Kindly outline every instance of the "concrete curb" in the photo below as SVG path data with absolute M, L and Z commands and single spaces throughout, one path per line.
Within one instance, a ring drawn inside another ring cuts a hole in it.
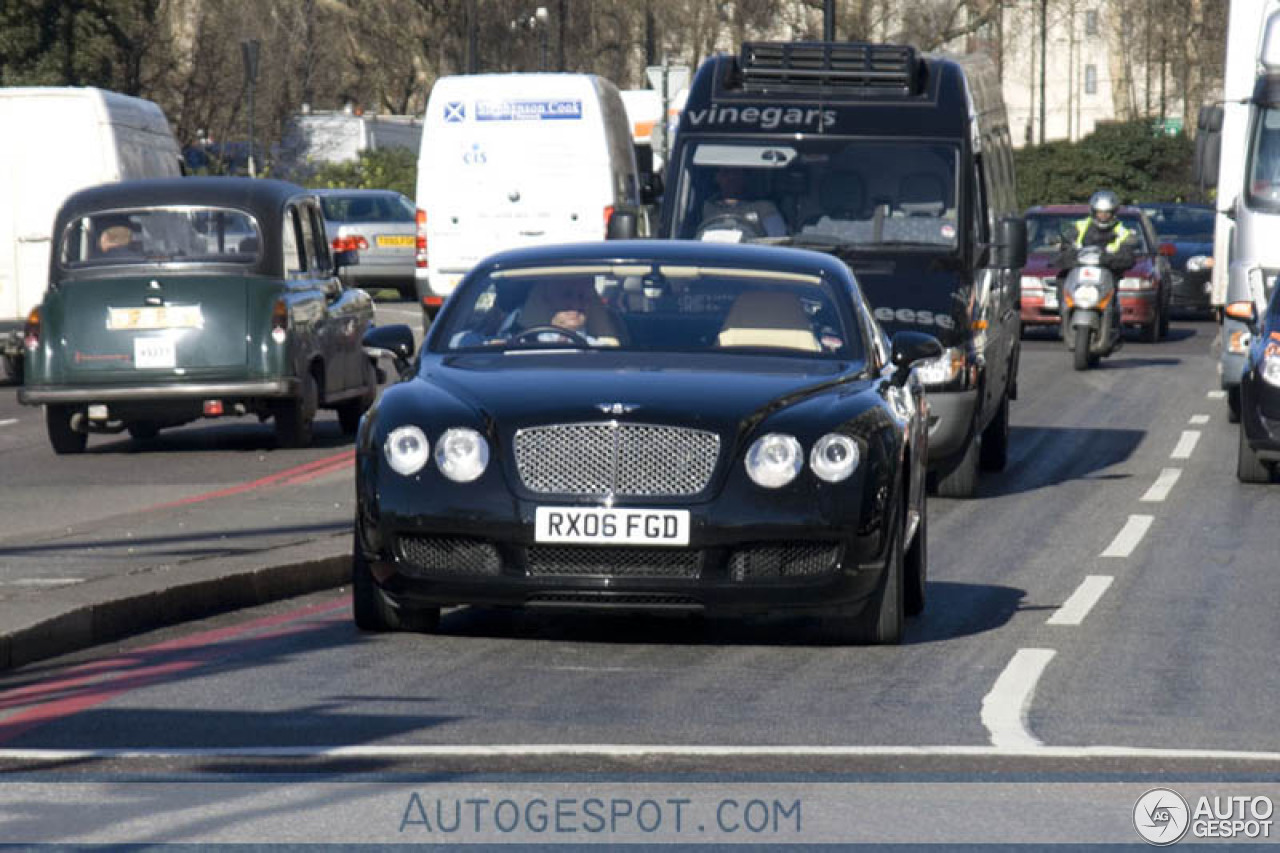
M 345 585 L 350 581 L 350 533 L 341 536 L 234 557 L 217 557 L 96 580 L 12 601 L 0 613 L 0 671 L 112 641 L 133 634 L 238 609 Z

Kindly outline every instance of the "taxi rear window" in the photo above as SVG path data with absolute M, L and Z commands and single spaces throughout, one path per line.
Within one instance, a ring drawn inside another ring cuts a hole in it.
M 221 208 L 185 206 L 181 207 L 153 207 L 107 210 L 81 216 L 69 223 L 62 234 L 58 250 L 59 264 L 65 268 L 76 269 L 134 264 L 177 263 L 230 263 L 250 265 L 256 262 L 261 251 L 261 233 L 256 220 L 244 211 Z

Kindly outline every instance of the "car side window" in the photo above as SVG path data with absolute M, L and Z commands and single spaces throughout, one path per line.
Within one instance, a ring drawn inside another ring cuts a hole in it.
M 310 230 L 311 238 L 307 243 L 311 247 L 312 267 L 318 274 L 333 270 L 322 216 L 317 206 L 309 203 L 306 208 L 310 223 Z
M 282 225 L 283 264 L 286 276 L 291 277 L 297 277 L 305 273 L 308 264 L 301 248 L 305 245 L 302 236 L 297 207 L 291 205 L 286 211 Z

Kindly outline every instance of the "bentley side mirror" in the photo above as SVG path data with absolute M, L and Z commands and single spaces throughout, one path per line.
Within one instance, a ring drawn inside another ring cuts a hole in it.
M 893 383 L 897 386 L 905 385 L 909 377 L 912 366 L 921 361 L 937 358 L 943 354 L 943 348 L 937 338 L 921 332 L 901 331 L 894 335 L 891 342 L 891 360 L 896 369 L 893 375 Z
M 399 376 L 403 377 L 407 371 L 414 353 L 415 343 L 413 333 L 409 326 L 404 324 L 393 324 L 373 327 L 367 330 L 362 339 L 362 346 L 367 356 L 377 363 L 378 359 L 385 356 L 392 359 Z
M 636 212 L 628 210 L 615 210 L 609 220 L 607 228 L 606 238 L 610 240 L 624 240 L 635 239 L 638 227 Z

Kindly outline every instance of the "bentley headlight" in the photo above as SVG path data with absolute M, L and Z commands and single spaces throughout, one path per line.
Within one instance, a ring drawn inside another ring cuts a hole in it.
M 1090 309 L 1096 307 L 1099 301 L 1099 292 L 1096 286 L 1092 285 L 1081 285 L 1074 290 L 1073 301 L 1076 307 L 1082 309 Z
M 944 349 L 942 356 L 917 363 L 915 368 L 918 378 L 924 386 L 940 386 L 945 385 L 955 380 L 962 375 L 965 365 L 965 356 L 963 348 L 953 347 Z
M 1189 257 L 1184 268 L 1189 272 L 1197 272 L 1212 269 L 1213 265 L 1213 257 L 1210 255 L 1197 255 Z
M 748 475 L 757 485 L 767 488 L 779 488 L 793 481 L 803 466 L 803 450 L 798 440 L 790 435 L 778 433 L 770 433 L 759 438 L 751 445 L 746 456 L 745 465 Z
M 831 433 L 824 436 L 816 442 L 810 456 L 810 465 L 816 476 L 827 482 L 834 483 L 847 479 L 856 468 L 859 461 L 858 447 L 854 440 L 842 434 Z
M 384 453 L 388 463 L 393 470 L 404 476 L 412 476 L 423 468 L 430 456 L 430 447 L 427 437 L 419 427 L 413 425 L 399 426 L 390 432 L 384 445 Z
M 466 428 L 452 428 L 444 432 L 437 441 L 435 456 L 437 466 L 444 475 L 455 482 L 465 483 L 475 481 L 486 469 L 490 455 L 487 441 L 481 434 L 474 430 Z

